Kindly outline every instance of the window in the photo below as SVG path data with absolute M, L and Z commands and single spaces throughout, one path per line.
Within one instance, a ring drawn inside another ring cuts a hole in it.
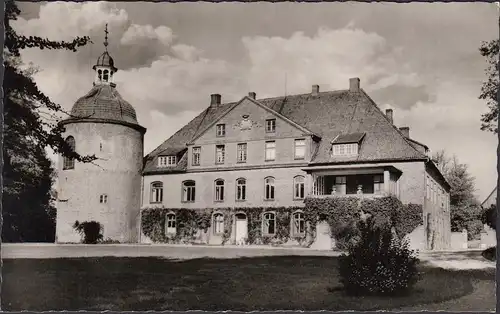
M 360 187 L 363 194 L 374 194 L 376 187 L 381 188 L 383 187 L 384 180 L 383 175 L 350 175 L 346 177 L 346 194 L 357 194 Z
M 215 182 L 215 201 L 220 202 L 224 201 L 224 180 L 221 179 L 217 179 Z
M 269 178 L 265 178 L 265 200 L 274 200 L 275 196 L 275 179 L 272 177 L 267 177 Z
M 292 234 L 295 236 L 301 236 L 305 234 L 305 223 L 304 214 L 301 212 L 297 212 L 293 214 L 293 219 Z
M 150 203 L 161 203 L 163 199 L 163 183 L 161 182 L 153 182 L 151 185 L 151 192 Z
M 216 164 L 223 164 L 225 160 L 225 146 L 223 145 L 216 145 Z
M 294 179 L 294 199 L 303 199 L 305 196 L 305 178 L 302 176 L 296 176 Z
M 242 143 L 237 145 L 237 162 L 241 163 L 246 162 L 247 158 L 247 145 L 246 143 Z
M 246 179 L 242 178 L 236 180 L 236 200 L 238 201 L 242 201 L 246 200 Z
M 216 234 L 223 234 L 224 232 L 224 217 L 222 213 L 215 213 L 213 216 L 213 233 Z
M 103 80 L 104 82 L 108 82 L 109 76 L 109 72 L 108 70 L 104 70 L 103 76 Z
M 217 124 L 216 127 L 216 136 L 219 137 L 224 137 L 226 133 L 225 132 L 225 124 Z
M 176 156 L 175 155 L 173 156 L 160 156 L 158 159 L 158 166 L 161 167 L 168 167 L 175 166 L 177 162 L 176 160 Z
M 193 181 L 185 181 L 184 183 L 183 181 L 182 201 L 185 202 L 194 202 L 195 200 L 195 182 Z
M 74 169 L 75 165 L 75 161 L 74 158 L 68 157 L 65 156 L 63 159 L 63 170 Z M 66 138 L 66 142 L 69 147 L 70 151 L 72 151 L 74 152 L 76 148 L 75 140 L 73 136 L 70 136 Z
M 276 223 L 275 218 L 275 214 L 273 213 L 264 213 L 263 216 L 263 233 L 266 235 L 274 235 L 275 233 L 275 225 Z
M 174 213 L 170 213 L 166 215 L 165 230 L 166 234 L 175 234 L 176 232 L 176 216 Z
M 298 139 L 296 140 L 295 141 L 295 145 L 294 149 L 295 153 L 294 152 L 295 159 L 304 159 L 305 157 L 305 140 L 303 139 Z
M 102 70 L 98 70 L 98 80 L 101 81 L 102 79 Z
M 265 143 L 265 160 L 267 161 L 271 161 L 275 160 L 276 151 L 275 148 L 276 148 L 275 141 L 269 141 Z
M 426 177 L 426 195 L 427 199 L 430 199 L 431 192 L 430 189 L 430 179 L 428 175 Z
M 101 196 L 100 194 L 99 201 L 101 204 L 107 203 L 107 196 L 106 194 L 102 194 Z
M 356 143 L 353 143 L 349 144 L 334 144 L 332 148 L 332 154 L 335 156 L 348 156 L 357 155 L 358 153 L 358 144 Z
M 192 165 L 195 166 L 200 165 L 201 149 L 201 147 L 193 147 L 192 152 Z
M 374 193 L 377 194 L 381 193 L 383 189 L 383 176 L 381 175 L 374 175 L 373 181 L 374 183 Z
M 267 119 L 266 122 L 266 131 L 267 133 L 271 133 L 275 132 L 276 128 L 276 119 Z

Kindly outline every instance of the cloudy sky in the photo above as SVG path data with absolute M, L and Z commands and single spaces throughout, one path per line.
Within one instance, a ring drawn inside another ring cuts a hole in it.
M 66 2 L 48 3 L 21 3 L 22 17 L 13 25 L 18 32 L 58 40 L 69 40 L 76 36 L 90 36 L 94 43 L 82 48 L 78 53 L 31 50 L 23 51 L 24 62 L 32 62 L 42 70 L 34 77 L 43 92 L 68 109 L 92 87 L 93 75 L 91 67 L 103 51 L 104 25 L 109 23 L 110 41 L 109 51 L 119 69 L 115 78 L 119 92 L 136 108 L 139 122 L 148 129 L 145 139 L 146 154 L 208 106 L 211 93 L 221 93 L 224 102 L 238 100 L 250 91 L 257 92 L 257 98 L 284 95 L 286 78 L 286 94 L 307 93 L 313 84 L 319 84 L 321 90 L 346 89 L 349 77 L 360 77 L 362 86 L 383 109 L 390 107 L 394 109 L 394 118 L 396 126 L 410 126 L 411 137 L 428 145 L 434 151 L 444 149 L 450 154 L 456 154 L 460 161 L 468 164 L 476 180 L 477 195 L 482 201 L 496 184 L 496 136 L 480 130 L 480 115 L 486 111 L 486 104 L 478 99 L 486 63 L 477 51 L 482 41 L 498 38 L 498 12 L 495 4 L 485 3 L 315 3 L 142 3 L 92 2 L 81 4 Z

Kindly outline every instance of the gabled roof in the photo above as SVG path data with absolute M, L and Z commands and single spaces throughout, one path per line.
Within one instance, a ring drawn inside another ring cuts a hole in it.
M 496 204 L 497 195 L 498 187 L 495 187 L 494 189 L 489 195 L 483 202 L 481 205 L 483 207 L 489 207 L 493 204 Z
M 245 95 L 240 101 L 229 106 L 227 108 L 221 115 L 202 129 L 199 130 L 190 142 L 193 142 L 206 132 L 206 131 L 212 127 L 221 119 L 228 114 L 245 100 L 249 101 L 269 112 L 270 112 L 277 117 L 283 120 L 304 132 L 305 134 L 312 135 L 319 137 L 318 135 L 314 133 L 284 116 L 270 108 L 251 98 Z
M 427 156 L 416 148 L 387 118 L 368 95 L 362 90 L 355 92 L 347 90 L 321 92 L 316 95 L 304 94 L 255 100 L 248 98 L 270 109 L 294 123 L 322 138 L 311 164 L 405 160 L 427 160 Z M 209 107 L 147 156 L 144 171 L 148 173 L 157 171 L 154 161 L 156 157 L 169 147 L 183 147 L 211 125 L 237 104 L 233 102 Z M 357 156 L 340 158 L 331 154 L 331 141 L 340 136 L 365 133 Z
M 341 144 L 356 143 L 360 143 L 363 138 L 365 135 L 365 133 L 352 133 L 350 134 L 340 135 L 335 138 L 332 142 L 332 144 Z

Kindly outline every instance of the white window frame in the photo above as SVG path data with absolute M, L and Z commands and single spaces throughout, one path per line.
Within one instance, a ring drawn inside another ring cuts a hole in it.
M 270 118 L 272 119 L 266 119 L 266 133 L 275 133 L 276 131 L 276 119 L 274 118 Z
M 275 235 L 276 233 L 276 214 L 273 212 L 264 212 L 262 218 L 262 231 L 263 235 Z M 270 227 L 272 224 L 272 231 L 274 232 L 269 232 L 271 228 Z
M 304 236 L 305 234 L 306 225 L 304 213 L 301 211 L 297 211 L 292 214 L 292 232 L 293 236 Z M 301 229 L 301 221 L 303 230 L 299 230 Z
M 215 152 L 216 152 L 215 161 L 216 164 L 224 164 L 225 162 L 225 145 L 216 145 Z
M 151 183 L 151 187 L 150 202 L 152 204 L 158 203 L 162 203 L 163 201 L 163 182 L 159 181 L 155 181 Z
M 294 144 L 294 159 L 305 159 L 306 151 L 306 140 L 304 139 L 295 139 Z
M 214 198 L 215 202 L 223 202 L 225 198 L 224 192 L 225 188 L 225 183 L 223 179 L 216 179 L 214 182 Z
M 247 160 L 247 143 L 240 143 L 238 144 L 237 145 L 237 162 L 240 163 L 245 163 Z
M 187 203 L 195 202 L 196 198 L 196 182 L 193 180 L 182 181 L 182 202 Z
M 238 178 L 236 181 L 236 201 L 245 201 L 246 199 L 246 179 L 244 178 Z
M 358 155 L 359 152 L 357 143 L 344 143 L 342 144 L 333 144 L 332 147 L 332 155 L 335 156 L 354 156 Z
M 170 155 L 166 156 L 159 156 L 158 159 L 158 167 L 173 167 L 177 165 L 177 157 L 174 155 Z
M 379 194 L 383 192 L 384 190 L 384 178 L 383 174 L 375 174 L 373 177 L 373 188 L 374 194 Z
M 264 180 L 264 199 L 270 201 L 275 200 L 275 178 L 273 177 L 266 177 Z
M 266 141 L 265 144 L 265 161 L 274 161 L 276 158 L 276 142 L 274 141 Z
M 201 147 L 199 146 L 192 148 L 192 165 L 194 166 L 198 166 L 200 165 L 201 157 Z
M 226 129 L 225 126 L 227 125 L 223 124 L 217 124 L 216 127 L 216 137 L 225 137 L 226 133 Z
M 223 214 L 219 212 L 215 212 L 213 215 L 212 219 L 213 233 L 215 235 L 222 235 L 224 232 L 224 216 Z
M 165 220 L 165 231 L 166 235 L 169 235 L 176 234 L 177 229 L 176 226 L 177 225 L 176 220 L 176 214 L 171 212 L 169 213 L 167 213 Z
M 301 175 L 300 175 L 293 177 L 293 182 L 294 192 L 293 196 L 294 200 L 301 200 L 305 198 L 305 177 Z

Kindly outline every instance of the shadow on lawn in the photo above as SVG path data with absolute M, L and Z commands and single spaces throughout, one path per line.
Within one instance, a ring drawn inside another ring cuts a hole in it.
M 422 281 L 417 284 L 415 293 L 409 296 L 394 298 L 366 297 L 360 298 L 347 296 L 340 290 L 331 288 L 339 287 L 339 278 L 337 270 L 338 258 L 323 256 L 262 256 L 230 259 L 202 258 L 187 260 L 175 260 L 160 258 L 127 258 L 113 257 L 58 259 L 11 259 L 3 261 L 2 309 L 7 311 L 30 310 L 38 311 L 55 310 L 205 310 L 237 310 L 241 311 L 262 310 L 365 310 L 392 309 L 410 305 L 424 304 L 456 298 L 472 292 L 471 279 L 495 280 L 494 272 L 472 271 L 452 271 L 429 267 L 422 263 L 421 269 L 424 273 Z

